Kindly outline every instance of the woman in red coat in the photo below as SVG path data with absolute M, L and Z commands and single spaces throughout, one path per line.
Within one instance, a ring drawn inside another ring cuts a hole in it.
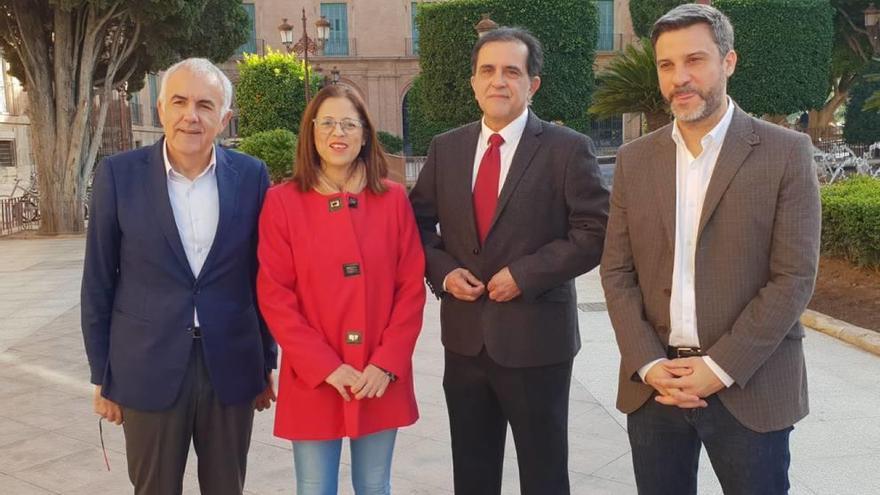
M 292 440 L 298 494 L 336 494 L 342 437 L 350 438 L 352 458 L 352 480 L 357 494 L 390 494 L 390 463 L 397 428 L 414 423 L 418 416 L 413 387 L 412 354 L 421 327 L 424 302 L 424 257 L 410 204 L 402 187 L 385 179 L 388 165 L 361 97 L 344 86 L 334 85 L 322 89 L 308 104 L 301 124 L 293 180 L 269 189 L 260 219 L 258 255 L 260 264 L 257 285 L 260 310 L 282 351 L 275 435 Z

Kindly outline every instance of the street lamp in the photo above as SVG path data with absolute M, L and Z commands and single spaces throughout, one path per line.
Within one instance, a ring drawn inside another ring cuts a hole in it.
M 340 78 L 340 72 L 335 65 L 331 71 L 331 82 L 334 86 L 335 85 L 339 82 Z
M 864 15 L 864 21 L 869 41 L 873 50 L 873 58 L 877 59 L 880 55 L 880 10 L 878 10 L 872 1 L 869 5 L 867 9 L 863 11 Z
M 329 39 L 330 27 L 330 23 L 323 16 L 316 23 L 316 28 L 317 40 L 310 39 L 307 34 L 307 20 L 304 7 L 302 10 L 302 27 L 303 33 L 301 38 L 294 45 L 293 40 L 293 26 L 289 25 L 286 18 L 283 19 L 283 23 L 278 27 L 281 38 L 281 42 L 285 47 L 288 53 L 294 52 L 303 57 L 305 70 L 305 99 L 307 104 L 310 99 L 310 93 L 309 54 L 315 54 L 319 48 L 323 47 L 324 43 Z
M 477 33 L 480 38 L 484 36 L 488 32 L 498 28 L 499 26 L 497 23 L 490 19 L 489 14 L 484 13 L 481 20 L 475 25 L 475 29 Z

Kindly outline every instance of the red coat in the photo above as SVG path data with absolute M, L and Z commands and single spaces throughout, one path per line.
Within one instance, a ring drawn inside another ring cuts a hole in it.
M 302 193 L 295 183 L 286 183 L 269 189 L 259 221 L 258 255 L 260 266 L 257 283 L 260 310 L 282 351 L 275 429 L 276 436 L 296 440 L 323 440 L 359 436 L 414 423 L 418 415 L 413 386 L 412 354 L 421 326 L 425 300 L 423 252 L 411 207 L 402 186 L 386 181 L 389 190 L 380 196 L 366 190 L 356 195 L 323 195 L 313 191 Z M 390 384 L 382 398 L 345 401 L 324 379 L 344 362 L 359 370 L 371 363 L 398 376 L 398 380 Z M 345 343 L 350 330 L 359 332 L 361 343 Z M 358 203 L 350 207 L 351 197 Z

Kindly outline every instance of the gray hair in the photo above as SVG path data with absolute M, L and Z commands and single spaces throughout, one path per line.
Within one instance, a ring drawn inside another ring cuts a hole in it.
M 233 96 L 233 87 L 227 75 L 209 60 L 204 58 L 187 58 L 176 63 L 167 69 L 165 71 L 162 78 L 158 98 L 159 101 L 164 101 L 164 97 L 166 88 L 166 84 L 171 75 L 180 70 L 185 69 L 196 75 L 201 76 L 207 79 L 212 79 L 221 85 L 223 92 L 223 98 L 221 108 L 221 114 L 224 114 L 230 110 Z
M 689 3 L 677 6 L 662 16 L 654 23 L 651 33 L 651 43 L 656 49 L 656 43 L 660 35 L 666 32 L 680 30 L 700 23 L 705 24 L 709 27 L 716 45 L 722 57 L 726 56 L 728 52 L 734 49 L 734 30 L 729 18 L 716 8 L 709 5 Z

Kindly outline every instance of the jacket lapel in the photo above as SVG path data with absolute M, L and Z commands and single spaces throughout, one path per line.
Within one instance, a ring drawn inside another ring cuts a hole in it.
M 219 214 L 217 230 L 209 252 L 198 278 L 200 281 L 210 269 L 218 256 L 218 252 L 223 243 L 222 237 L 234 220 L 238 197 L 240 175 L 233 162 L 228 159 L 228 153 L 219 146 L 215 146 L 216 154 L 215 174 L 217 182 L 219 207 Z
M 677 187 L 676 182 L 676 147 L 672 137 L 672 124 L 656 134 L 657 144 L 648 148 L 657 151 L 652 157 L 647 157 L 648 162 L 653 164 L 648 168 L 653 176 L 650 183 L 654 185 L 653 189 L 655 196 L 656 206 L 659 212 L 670 249 L 674 249 L 675 215 Z
M 753 146 L 760 142 L 759 136 L 754 133 L 751 117 L 736 107 L 709 184 L 706 193 L 700 219 L 700 224 L 698 232 L 698 239 L 715 210 L 728 186 L 751 151 Z
M 167 174 L 165 169 L 164 154 L 164 137 L 153 146 L 150 156 L 148 170 L 148 179 L 145 183 L 148 196 L 158 223 L 177 260 L 191 280 L 195 280 L 186 256 L 175 220 L 168 193 Z
M 529 110 L 528 120 L 512 160 L 510 168 L 501 190 L 492 222 L 489 229 L 490 234 L 501 213 L 509 201 L 518 183 L 529 166 L 541 142 L 538 136 L 543 132 L 543 125 L 541 120 Z
M 482 126 L 479 121 L 463 129 L 464 139 L 453 152 L 453 156 L 449 164 L 453 167 L 451 177 L 453 196 L 453 204 L 460 205 L 468 231 L 472 237 L 471 241 L 474 246 L 479 244 L 474 214 L 472 193 L 475 153 Z

